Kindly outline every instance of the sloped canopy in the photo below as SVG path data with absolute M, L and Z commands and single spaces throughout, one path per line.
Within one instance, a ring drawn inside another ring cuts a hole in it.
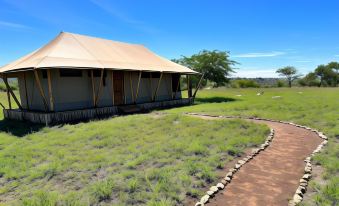
M 169 72 L 191 74 L 195 74 L 196 72 L 188 68 L 173 62 L 157 55 L 142 45 L 125 43 L 87 36 L 70 33 L 61 32 L 58 36 L 46 45 L 39 49 L 11 63 L 0 68 L 0 73 L 5 73 L 29 70 L 39 68 L 43 69 L 56 68 L 89 69 L 93 68 L 117 70 L 127 70 Z

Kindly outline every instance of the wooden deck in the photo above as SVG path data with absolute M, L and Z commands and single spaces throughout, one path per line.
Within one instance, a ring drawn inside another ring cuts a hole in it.
M 76 110 L 59 112 L 49 112 L 29 111 L 17 109 L 4 109 L 3 111 L 5 120 L 6 119 L 22 121 L 28 121 L 33 123 L 50 125 L 63 123 L 72 122 L 84 121 L 92 119 L 105 118 L 126 113 L 126 107 L 133 106 L 135 112 L 145 112 L 150 111 L 156 109 L 166 108 L 180 106 L 188 105 L 193 102 L 193 98 L 186 98 L 182 99 L 165 101 L 154 102 L 132 105 L 114 106 L 110 107 L 94 108 L 80 110 Z

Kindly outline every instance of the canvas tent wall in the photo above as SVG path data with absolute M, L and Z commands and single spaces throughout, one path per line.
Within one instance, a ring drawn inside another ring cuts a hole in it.
M 54 105 L 54 111 L 62 111 L 92 108 L 93 106 L 93 99 L 91 78 L 89 70 L 80 70 L 81 76 L 60 76 L 60 69 L 51 69 L 51 86 L 53 91 Z M 159 74 L 153 72 L 153 77 L 151 78 L 150 73 L 144 72 L 141 78 L 140 77 L 139 89 L 138 88 L 139 72 L 132 72 L 124 71 L 122 73 L 124 78 L 123 83 L 123 104 L 127 104 L 151 102 L 159 80 Z M 33 72 L 21 72 L 18 78 L 19 86 L 19 91 L 21 102 L 23 109 L 37 111 L 43 111 L 45 110 L 42 98 L 37 87 L 37 86 Z M 107 107 L 115 105 L 118 105 L 116 101 L 114 104 L 114 95 L 112 83 L 112 72 L 117 74 L 117 71 L 107 70 L 104 75 L 102 89 L 97 107 Z M 159 87 L 156 101 L 163 101 L 181 98 L 181 92 L 173 90 L 172 81 L 172 73 L 164 73 Z M 49 98 L 48 87 L 48 81 L 46 71 L 40 69 L 39 74 L 41 83 L 45 96 Z M 100 84 L 100 75 L 96 75 L 100 72 L 95 72 L 94 79 L 94 83 L 97 91 Z M 50 101 L 47 101 L 49 109 L 51 108 Z M 137 90 L 139 90 L 137 96 Z

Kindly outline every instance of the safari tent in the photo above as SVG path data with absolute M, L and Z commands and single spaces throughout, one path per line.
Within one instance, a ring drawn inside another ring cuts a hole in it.
M 192 95 L 192 88 L 188 86 L 188 98 L 182 98 L 180 88 L 180 77 L 186 75 L 189 82 L 189 75 L 195 75 L 199 73 L 157 55 L 141 45 L 125 43 L 81 35 L 70 33 L 61 32 L 58 36 L 46 45 L 35 51 L 11 63 L 0 68 L 0 74 L 7 87 L 8 102 L 9 108 L 4 108 L 4 115 L 6 119 L 25 120 L 37 123 L 54 123 L 75 121 L 94 118 L 100 116 L 109 116 L 129 111 L 148 110 L 161 107 L 167 107 L 190 104 L 194 98 L 196 91 Z M 8 84 L 8 78 L 17 78 L 19 86 L 19 97 L 12 91 Z M 18 109 L 13 109 L 11 105 L 12 98 L 18 105 Z

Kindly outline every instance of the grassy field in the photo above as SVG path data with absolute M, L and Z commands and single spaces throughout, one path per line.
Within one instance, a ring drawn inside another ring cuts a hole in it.
M 262 142 L 269 129 L 261 125 L 256 125 L 240 120 L 224 120 L 210 121 L 182 115 L 183 112 L 196 112 L 223 115 L 257 116 L 290 121 L 313 127 L 325 132 L 331 138 L 325 151 L 315 157 L 316 163 L 324 167 L 323 181 L 311 183 L 312 190 L 320 191 L 304 204 L 311 205 L 336 205 L 339 200 L 339 143 L 339 88 L 227 89 L 226 88 L 199 91 L 195 106 L 184 107 L 161 111 L 162 114 L 153 113 L 149 114 L 127 116 L 73 125 L 66 125 L 47 128 L 5 121 L 0 122 L 0 164 L 0 200 L 7 205 L 66 205 L 124 205 L 128 204 L 151 205 L 181 205 L 187 196 L 195 197 L 202 194 L 205 187 L 216 181 L 218 172 L 227 162 L 240 155 L 247 148 Z M 4 103 L 7 97 L 0 92 L 0 100 Z M 261 97 L 255 94 L 260 91 L 265 91 Z
M 311 184 L 312 190 L 317 192 L 314 196 L 302 204 L 309 205 L 339 205 L 339 107 L 339 88 L 296 88 L 248 89 L 233 89 L 217 88 L 219 89 L 205 90 L 200 92 L 196 101 L 197 105 L 193 106 L 170 110 L 172 113 L 191 112 L 198 112 L 211 114 L 226 115 L 256 116 L 261 117 L 289 121 L 312 127 L 324 132 L 329 138 L 329 144 L 323 152 L 315 157 L 315 162 L 324 167 L 323 179 L 320 181 L 313 181 Z M 260 91 L 264 91 L 263 95 L 259 96 L 255 95 Z
M 0 199 L 4 205 L 50 206 L 59 205 L 166 205 L 181 205 L 188 196 L 194 197 L 203 195 L 203 188 L 217 181 L 217 172 L 229 161 L 236 157 L 241 155 L 246 148 L 262 143 L 269 131 L 267 127 L 239 120 L 224 120 L 214 121 L 204 120 L 179 114 L 153 114 L 132 115 L 73 125 L 65 125 L 48 128 L 36 126 L 31 129 L 20 123 L 6 121 L 1 123 L 0 144 Z

